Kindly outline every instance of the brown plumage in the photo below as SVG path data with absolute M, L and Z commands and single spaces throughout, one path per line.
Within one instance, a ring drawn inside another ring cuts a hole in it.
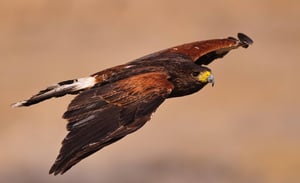
M 62 117 L 68 120 L 67 129 L 69 132 L 63 141 L 61 150 L 54 164 L 48 173 L 58 174 L 62 174 L 83 159 L 104 147 L 114 142 L 135 131 L 141 127 L 149 120 L 151 115 L 165 99 L 173 97 L 185 96 L 197 92 L 208 83 L 213 83 L 214 79 L 210 69 L 201 65 L 207 65 L 217 58 L 221 58 L 231 50 L 241 46 L 246 48 L 253 42 L 250 38 L 243 34 L 239 33 L 237 39 L 231 37 L 224 39 L 216 39 L 185 44 L 157 52 L 146 56 L 128 63 L 107 69 L 94 74 L 88 77 L 64 81 L 49 87 L 30 98 L 30 99 L 15 103 L 13 107 L 29 106 L 53 97 L 60 97 L 67 94 L 78 94 L 72 101 Z

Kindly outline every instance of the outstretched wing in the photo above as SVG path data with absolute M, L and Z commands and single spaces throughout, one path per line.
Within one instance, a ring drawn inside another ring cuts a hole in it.
M 234 49 L 241 47 L 246 48 L 253 43 L 252 39 L 246 35 L 242 33 L 238 33 L 237 36 L 239 38 L 230 37 L 222 39 L 215 39 L 200 41 L 193 42 L 180 45 L 156 52 L 133 61 L 132 63 L 137 62 L 146 61 L 154 57 L 156 58 L 166 54 L 175 54 L 188 57 L 194 62 L 199 65 L 207 65 L 216 59 L 224 57 L 227 53 Z
M 172 53 L 176 53 L 188 56 L 197 64 L 200 65 L 207 65 L 209 64 L 216 59 L 224 57 L 228 52 L 239 47 L 247 48 L 247 47 L 253 43 L 253 41 L 246 35 L 242 33 L 238 33 L 237 35 L 238 39 L 233 37 L 229 37 L 224 39 L 216 39 L 201 41 L 185 44 L 168 49 L 168 51 Z
M 168 81 L 169 76 L 165 73 L 161 72 L 152 72 L 138 75 L 127 78 L 114 83 L 104 85 L 95 87 L 82 92 L 72 101 L 63 117 L 68 120 L 67 129 L 70 131 L 62 142 L 62 147 L 58 156 L 54 164 L 48 173 L 62 174 L 84 158 L 112 143 L 135 131 L 141 127 L 149 120 L 151 115 L 156 109 L 165 99 L 171 92 L 174 86 Z

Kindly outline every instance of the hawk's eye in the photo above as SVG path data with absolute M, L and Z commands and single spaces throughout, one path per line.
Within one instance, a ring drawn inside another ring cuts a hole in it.
M 195 77 L 196 77 L 201 73 L 199 72 L 194 71 L 193 73 L 192 71 L 192 76 Z

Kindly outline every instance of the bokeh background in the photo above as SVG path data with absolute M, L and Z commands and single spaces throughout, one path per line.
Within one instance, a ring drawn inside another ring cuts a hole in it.
M 98 0 L 75 1 L 67 0 L 29 0 L 25 1 L 11 0 L 1 0 L 0 5 L 0 80 L 1 84 L 0 123 L 0 182 L 81 182 L 132 183 L 137 182 L 176 183 L 186 182 L 227 183 L 296 183 L 300 182 L 300 99 L 299 95 L 300 37 L 300 1 L 292 0 L 281 1 L 277 0 L 228 1 L 214 0 L 207 1 L 189 0 L 155 0 L 149 1 L 127 0 L 114 0 L 110 1 Z M 82 77 L 112 66 L 124 63 L 158 50 L 184 43 L 199 40 L 236 36 L 236 32 L 244 32 L 254 39 L 254 45 L 246 49 L 233 50 L 225 58 L 210 65 L 216 78 L 215 88 L 207 87 L 198 93 L 187 97 L 167 100 L 153 116 L 152 120 L 137 132 L 85 159 L 62 176 L 48 175 L 48 171 L 56 157 L 62 140 L 67 133 L 65 129 L 66 121 L 60 118 L 73 96 L 51 100 L 29 108 L 12 109 L 9 104 L 29 97 L 49 85 L 63 80 Z

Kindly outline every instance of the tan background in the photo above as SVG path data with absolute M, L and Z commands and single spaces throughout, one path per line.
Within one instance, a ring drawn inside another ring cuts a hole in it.
M 149 1 L 127 0 L 102 1 L 98 0 L 77 1 L 65 0 L 45 0 L 9 1 L 1 0 L 0 5 L 0 80 L 1 84 L 0 123 L 0 182 L 121 182 L 125 183 L 140 182 L 176 183 L 181 182 L 232 183 L 236 182 L 275 183 L 300 183 L 300 99 L 299 95 L 300 37 L 300 1 L 293 0 L 279 1 L 264 1 L 260 0 L 244 1 L 153 0 Z M 137 132 L 91 156 L 74 167 L 63 176 L 51 176 L 47 173 L 57 155 L 62 140 L 66 133 L 65 127 L 66 121 L 60 118 L 72 96 L 52 100 L 29 108 L 11 109 L 9 105 L 15 101 L 27 98 L 39 90 L 59 81 L 88 75 L 103 69 L 126 62 L 157 50 L 191 41 L 236 36 L 236 32 L 244 32 L 254 39 L 255 44 L 248 49 L 234 50 L 222 60 L 217 61 L 210 65 L 216 78 L 215 88 L 207 87 L 200 92 L 191 96 L 169 100 L 162 105 L 147 125 Z

